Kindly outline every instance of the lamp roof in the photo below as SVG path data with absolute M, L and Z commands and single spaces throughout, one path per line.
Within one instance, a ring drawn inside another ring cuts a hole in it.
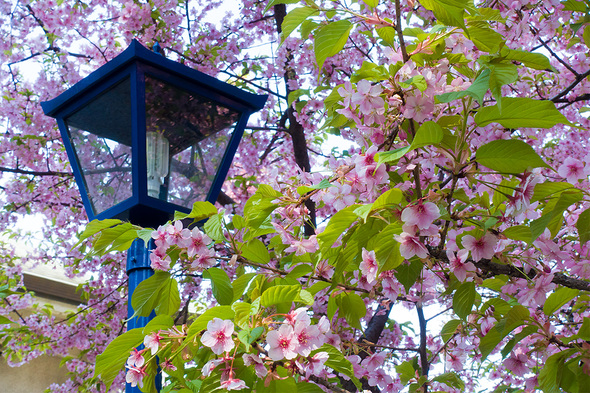
M 175 61 L 168 59 L 163 56 L 148 49 L 134 39 L 128 47 L 120 54 L 55 98 L 41 103 L 43 109 L 46 115 L 54 117 L 59 113 L 61 109 L 73 102 L 88 91 L 98 85 L 105 79 L 123 69 L 134 62 L 141 62 L 190 81 L 236 101 L 249 108 L 254 112 L 262 109 L 267 99 L 267 95 L 258 95 L 250 93 Z

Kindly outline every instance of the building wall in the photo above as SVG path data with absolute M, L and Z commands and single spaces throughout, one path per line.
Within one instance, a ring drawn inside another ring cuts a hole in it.
M 66 380 L 67 369 L 59 366 L 61 361 L 59 357 L 42 356 L 20 367 L 9 367 L 4 358 L 0 357 L 0 393 L 42 393 L 53 383 L 62 383 Z M 54 308 L 54 313 L 59 319 L 76 308 L 82 302 L 76 291 L 77 284 L 83 280 L 70 280 L 56 270 L 44 267 L 24 272 L 24 283 L 27 289 L 35 292 L 37 304 L 51 304 Z M 27 311 L 23 310 L 22 314 L 27 316 Z
M 4 360 L 0 361 L 0 392 L 5 393 L 43 393 L 47 387 L 53 383 L 63 383 L 66 379 L 67 369 L 59 367 L 61 359 L 54 357 L 45 356 L 36 359 L 25 365 L 13 368 L 8 366 Z

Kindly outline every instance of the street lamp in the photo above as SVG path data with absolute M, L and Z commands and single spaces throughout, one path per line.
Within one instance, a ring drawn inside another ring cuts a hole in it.
M 189 213 L 194 202 L 206 200 L 214 204 L 220 191 L 250 115 L 264 107 L 267 96 L 251 94 L 165 57 L 144 47 L 134 39 L 129 47 L 119 55 L 54 99 L 40 104 L 46 114 L 56 119 L 89 220 L 97 219 L 118 218 L 146 227 L 155 227 L 168 221 L 176 210 Z M 129 316 L 133 315 L 130 298 L 137 285 L 152 274 L 148 248 L 138 239 L 128 252 L 127 271 L 129 278 Z M 145 317 L 128 321 L 128 329 L 145 326 L 148 321 Z M 140 392 L 128 385 L 127 392 Z

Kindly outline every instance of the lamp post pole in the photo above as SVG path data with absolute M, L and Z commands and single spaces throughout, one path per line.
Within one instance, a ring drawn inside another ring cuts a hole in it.
M 150 256 L 150 252 L 154 247 L 154 242 L 150 240 L 147 247 L 142 239 L 136 239 L 132 244 L 127 255 L 126 271 L 128 276 L 128 315 L 127 328 L 128 330 L 145 327 L 153 317 L 154 313 L 147 317 L 141 317 L 137 316 L 133 317 L 135 311 L 132 306 L 132 295 L 139 284 L 153 275 L 154 271 L 151 267 Z M 133 387 L 128 382 L 126 385 L 126 393 L 142 393 L 138 387 Z M 155 383 L 158 393 L 161 388 L 161 374 L 157 374 Z

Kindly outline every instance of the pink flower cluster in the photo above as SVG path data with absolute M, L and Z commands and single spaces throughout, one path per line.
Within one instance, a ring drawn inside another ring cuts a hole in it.
M 166 271 L 170 269 L 171 259 L 167 253 L 170 248 L 175 247 L 182 249 L 184 252 L 192 270 L 202 271 L 215 265 L 214 252 L 209 246 L 212 240 L 197 227 L 192 229 L 184 228 L 181 221 L 176 221 L 160 227 L 151 234 L 157 248 L 150 254 L 151 266 L 154 270 L 161 270 Z
M 403 232 L 399 235 L 394 235 L 394 237 L 400 244 L 400 253 L 404 258 L 409 259 L 414 256 L 425 259 L 428 255 L 428 251 L 422 240 L 420 240 L 420 236 L 435 236 L 438 232 L 438 228 L 433 223 L 436 219 L 440 217 L 440 212 L 438 206 L 432 202 L 423 202 L 419 201 L 417 204 L 407 206 L 402 212 L 401 219 L 404 223 L 402 228 Z
M 268 332 L 266 339 L 269 346 L 268 351 L 268 355 L 272 360 L 277 361 L 284 359 L 290 360 L 295 358 L 299 355 L 306 357 L 310 355 L 311 351 L 318 348 L 326 342 L 326 334 L 330 329 L 329 322 L 326 317 L 322 317 L 317 325 L 311 325 L 311 321 L 306 308 L 299 308 L 288 314 L 284 323 L 278 329 Z

